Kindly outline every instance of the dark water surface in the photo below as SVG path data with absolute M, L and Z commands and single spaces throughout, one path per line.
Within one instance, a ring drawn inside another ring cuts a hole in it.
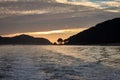
M 10 46 L 0 46 L 0 80 L 120 80 L 120 46 L 33 46 L 35 45 L 31 46 L 12 46 L 8 45 Z

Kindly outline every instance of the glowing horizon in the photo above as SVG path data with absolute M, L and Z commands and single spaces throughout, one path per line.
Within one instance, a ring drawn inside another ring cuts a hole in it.
M 17 36 L 23 34 L 29 35 L 35 37 L 40 37 L 49 39 L 51 42 L 56 42 L 56 41 L 59 37 L 65 39 L 69 37 L 82 31 L 88 28 L 76 28 L 74 29 L 70 29 L 56 30 L 47 31 L 39 32 L 29 32 L 17 33 L 2 35 L 4 37 L 10 37 Z

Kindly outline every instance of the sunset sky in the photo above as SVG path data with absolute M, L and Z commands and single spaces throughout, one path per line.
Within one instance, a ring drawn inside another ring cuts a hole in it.
M 37 37 L 43 37 L 48 39 L 53 42 L 55 41 L 60 37 L 64 39 L 88 28 L 106 20 L 118 17 L 120 17 L 120 0 L 0 0 L 0 35 L 5 36 L 13 36 L 21 34 L 26 34 L 31 35 Z

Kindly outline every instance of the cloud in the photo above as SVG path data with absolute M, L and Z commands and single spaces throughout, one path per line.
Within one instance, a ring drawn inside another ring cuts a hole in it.
M 103 4 L 109 7 L 120 7 L 120 1 L 111 1 L 107 2 L 102 2 Z
M 12 10 L 14 11 L 7 11 L 7 14 L 13 14 L 20 15 L 24 15 L 37 14 L 42 14 L 47 13 L 49 12 L 42 10 L 44 11 L 40 10 L 30 10 L 22 11 L 18 11 Z
M 101 0 L 99 4 L 99 1 L 97 0 L 98 1 L 84 0 L 78 0 L 82 2 L 75 2 L 75 0 L 69 3 L 64 1 L 64 4 L 63 2 L 60 2 L 64 0 L 57 0 L 57 2 L 54 0 L 31 0 L 34 2 L 32 2 L 28 0 L 10 0 L 12 2 L 7 2 L 8 0 L 3 0 L 6 1 L 6 2 L 0 2 L 0 32 L 1 36 L 3 34 L 22 33 L 25 32 L 35 32 L 46 31 L 64 29 L 78 28 L 89 27 L 93 26 L 98 23 L 106 20 L 111 19 L 115 17 L 119 17 L 119 7 L 105 7 L 107 4 Z M 100 9 L 98 8 L 102 6 L 105 9 Z M 108 3 L 108 5 L 111 5 L 111 3 Z M 105 6 L 101 5 L 104 4 Z M 116 4 L 118 3 L 113 3 Z M 93 7 L 90 6 L 92 5 Z M 112 13 L 115 12 L 117 13 Z M 84 6 L 85 5 L 87 6 Z
M 82 1 L 78 0 L 67 0 L 69 1 L 65 0 L 56 0 L 57 2 L 66 4 L 79 5 L 88 6 L 97 8 L 100 7 L 99 5 L 93 2 L 91 2 L 87 0 L 80 0 Z
M 15 2 L 19 0 L 0 0 L 0 2 L 4 2 L 11 1 L 9 2 L 14 1 Z
M 6 37 L 11 37 L 19 35 L 24 34 L 30 35 L 36 37 L 40 37 L 49 38 L 50 41 L 55 42 L 58 37 L 60 37 L 64 39 L 68 38 L 68 37 L 77 33 L 86 29 L 88 28 L 76 28 L 74 29 L 70 29 L 56 30 L 47 31 L 39 32 L 29 32 L 19 33 L 4 35 L 1 36 Z
M 72 33 L 82 31 L 88 28 L 76 28 L 74 29 L 69 29 L 57 30 L 45 31 L 41 32 L 43 31 L 39 32 L 31 32 L 17 33 L 13 34 L 3 35 L 2 36 L 6 37 L 7 36 L 11 37 L 23 34 L 33 35 L 40 35 L 53 34 L 66 33 L 70 33 L 71 32 Z M 39 36 L 39 37 L 40 37 L 41 36 Z
M 111 12 L 120 12 L 120 1 L 119 0 L 56 0 L 58 3 L 71 4 L 71 5 L 83 5 L 83 6 L 89 6 L 89 7 L 93 7 L 98 9 L 104 9 L 105 10 L 106 9 L 106 11 L 109 11 L 110 12 L 111 11 Z M 117 7 L 116 9 L 115 8 L 114 9 L 112 9 L 113 7 Z M 115 9 L 115 10 L 114 9 Z
M 39 14 L 37 15 L 42 14 L 54 14 L 67 13 L 79 11 L 80 12 L 91 11 L 95 11 L 93 10 L 99 9 L 109 12 L 116 12 L 116 13 L 120 12 L 120 1 L 114 0 L 115 1 L 111 0 L 0 0 L 0 18 L 8 17 L 18 15 L 16 16 L 23 15 L 34 15 Z M 63 4 L 58 4 L 61 3 Z M 5 3 L 2 3 L 3 2 Z
M 105 10 L 105 11 L 117 13 L 120 11 L 117 10 Z
M 100 3 L 103 4 L 100 6 L 104 7 L 106 8 L 102 8 L 106 10 L 106 11 L 119 13 L 120 11 L 120 1 L 105 1 Z

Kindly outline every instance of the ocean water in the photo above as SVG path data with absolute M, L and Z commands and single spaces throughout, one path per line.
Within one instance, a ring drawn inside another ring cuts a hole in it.
M 0 46 L 0 80 L 119 80 L 120 78 L 120 46 L 38 46 L 34 45 L 30 46 L 24 45 L 13 45 L 15 46 L 9 45 L 5 45 L 7 46 Z

